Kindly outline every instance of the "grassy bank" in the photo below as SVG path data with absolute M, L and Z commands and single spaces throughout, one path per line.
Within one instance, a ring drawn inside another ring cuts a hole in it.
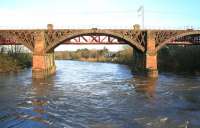
M 0 54 L 0 72 L 16 72 L 25 68 L 31 67 L 32 62 L 32 58 L 30 54 L 21 53 L 19 54 L 15 55 L 17 56 L 13 56 L 6 54 Z
M 0 49 L 0 73 L 5 72 L 16 72 L 25 68 L 31 67 L 32 65 L 32 54 L 24 51 L 22 46 L 10 45 L 12 46 L 1 46 Z

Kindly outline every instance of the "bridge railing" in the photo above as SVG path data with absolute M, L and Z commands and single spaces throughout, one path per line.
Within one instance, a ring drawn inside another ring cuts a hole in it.
M 54 29 L 89 29 L 93 28 L 106 29 L 133 29 L 133 25 L 127 25 L 129 24 L 125 25 L 99 25 L 93 24 L 89 25 L 80 24 L 80 25 L 76 26 L 78 25 L 54 25 Z M 200 26 L 172 26 L 168 25 L 160 26 L 155 26 L 145 25 L 143 30 L 188 30 L 186 29 L 200 30 Z M 46 24 L 45 26 L 41 25 L 27 26 L 12 26 L 0 25 L 0 30 L 18 29 L 20 30 L 29 29 L 47 29 Z

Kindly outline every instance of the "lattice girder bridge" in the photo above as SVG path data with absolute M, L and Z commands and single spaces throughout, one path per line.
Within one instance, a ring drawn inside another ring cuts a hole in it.
M 95 28 L 89 29 L 53 29 L 53 25 L 48 25 L 48 29 L 22 30 L 0 30 L 0 45 L 24 45 L 32 51 L 33 55 L 33 65 L 32 70 L 34 78 L 43 78 L 50 75 L 55 73 L 56 70 L 54 54 L 54 50 L 58 45 L 63 44 L 80 44 L 78 45 L 85 44 L 127 44 L 137 50 L 133 51 L 138 51 L 140 55 L 139 57 L 135 57 L 135 67 L 139 67 L 143 69 L 143 70 L 147 72 L 148 76 L 153 77 L 158 77 L 157 60 L 157 53 L 160 49 L 166 45 L 200 45 L 200 30 L 191 30 L 193 29 L 187 30 L 142 30 L 134 28 L 132 29 L 99 29 Z

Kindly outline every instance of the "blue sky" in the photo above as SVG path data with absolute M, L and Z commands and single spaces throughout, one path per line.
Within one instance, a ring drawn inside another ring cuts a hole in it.
M 36 27 L 46 27 L 46 24 L 53 23 L 55 27 L 73 27 L 77 28 L 81 27 L 88 28 L 95 26 L 98 27 L 113 28 L 117 27 L 124 28 L 130 27 L 134 24 L 141 23 L 141 19 L 142 18 L 138 17 L 137 10 L 139 6 L 143 4 L 145 8 L 145 25 L 147 28 L 150 27 L 160 28 L 171 27 L 173 28 L 178 27 L 192 26 L 197 28 L 200 27 L 200 7 L 199 9 L 200 1 L 198 0 L 0 0 L 0 14 L 1 18 L 0 23 L 0 27 L 23 27 L 27 28 Z
M 145 15 L 145 28 L 158 28 L 162 29 L 173 28 L 179 28 L 192 27 L 200 29 L 200 10 L 199 6 L 200 4 L 200 0 L 0 0 L 0 29 L 7 28 L 45 28 L 48 23 L 53 23 L 55 28 L 90 28 L 94 27 L 103 28 L 131 28 L 133 24 L 141 24 L 141 17 L 138 17 L 137 10 L 141 5 L 144 5 Z

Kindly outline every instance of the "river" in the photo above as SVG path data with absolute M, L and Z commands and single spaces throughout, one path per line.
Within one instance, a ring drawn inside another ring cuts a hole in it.
M 0 74 L 0 128 L 184 128 L 189 127 L 196 128 L 200 128 L 200 76 L 184 75 L 178 75 L 170 73 L 161 73 L 158 79 L 149 79 L 142 76 L 133 75 L 127 66 L 117 64 L 84 62 L 74 61 L 56 61 L 57 71 L 55 75 L 45 80 L 32 80 L 31 68 L 18 73 Z

